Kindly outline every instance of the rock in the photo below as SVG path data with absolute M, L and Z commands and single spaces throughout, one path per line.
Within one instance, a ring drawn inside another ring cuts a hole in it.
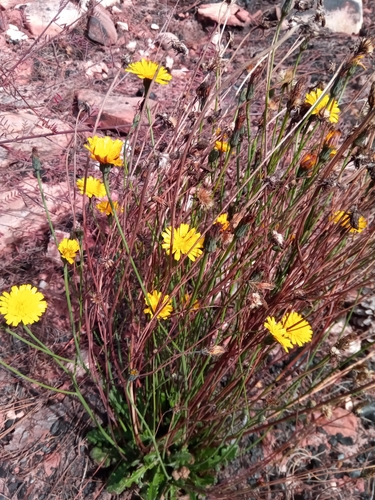
M 116 4 L 120 3 L 119 0 L 100 0 L 100 3 L 103 8 L 111 7 L 112 6 Z M 86 12 L 88 8 L 90 1 L 91 0 L 81 0 L 80 3 L 80 8 L 84 11 Z
M 30 111 L 21 111 L 19 112 L 6 112 L 0 113 L 0 154 L 0 167 L 7 166 L 16 159 L 29 159 L 31 156 L 31 151 L 33 147 L 37 148 L 42 161 L 56 158 L 65 154 L 71 139 L 69 135 L 63 134 L 53 134 L 56 132 L 70 129 L 69 125 L 57 119 L 45 120 L 45 122 L 35 114 Z M 48 133 L 48 137 L 26 138 L 29 136 L 36 136 Z
M 108 67 L 104 61 L 97 63 L 96 64 L 91 61 L 87 61 L 84 63 L 85 73 L 89 78 L 100 78 L 100 77 L 107 80 L 109 71 Z
M 324 4 L 326 21 L 326 27 L 336 32 L 340 32 L 350 34 L 358 34 L 362 26 L 363 20 L 363 15 L 362 0 L 325 0 Z
M 8 191 L 0 192 L 0 252 L 4 253 L 11 250 L 13 245 L 20 241 L 35 238 L 39 235 L 42 238 L 48 226 L 46 217 L 37 181 L 36 179 L 31 177 L 19 184 L 13 189 Z M 69 203 L 69 190 L 71 189 L 67 183 L 61 183 L 56 185 L 44 184 L 43 189 L 48 209 L 53 221 L 56 221 L 71 211 L 71 207 Z
M 335 32 L 347 33 L 348 34 L 358 34 L 362 26 L 363 20 L 363 11 L 362 0 L 324 0 L 325 20 L 325 27 Z M 309 23 L 315 15 L 315 11 L 313 8 L 302 13 L 296 13 L 294 17 L 302 19 L 305 23 Z
M 129 31 L 129 28 L 128 23 L 119 21 L 116 24 L 117 28 L 122 31 Z
M 9 23 L 9 27 L 5 32 L 10 41 L 14 43 L 20 42 L 20 41 L 29 39 L 28 38 L 28 36 L 17 28 L 17 26 L 10 24 Z
M 80 16 L 80 12 L 76 6 L 71 2 L 63 3 L 64 7 L 61 9 L 61 0 L 48 0 L 48 3 L 44 0 L 34 0 L 34 2 L 27 4 L 24 12 L 25 20 L 25 24 L 28 30 L 35 36 L 44 35 L 53 36 L 59 34 L 66 27 L 73 27 L 76 23 Z
M 114 24 L 110 16 L 106 10 L 99 4 L 94 7 L 93 14 L 90 16 L 88 26 L 88 37 L 93 41 L 105 46 L 108 46 L 116 44 L 118 38 L 116 29 Z
M 232 26 L 243 27 L 249 25 L 252 21 L 252 17 L 247 10 L 241 8 L 237 5 L 233 4 L 228 5 L 227 3 L 217 3 L 215 4 L 204 4 L 199 6 L 197 14 L 198 20 L 202 22 L 212 22 L 220 24 L 225 24 L 228 26 Z
M 19 0 L 0 0 L 0 8 L 5 10 L 10 9 L 11 9 L 17 5 L 21 4 Z
M 127 132 L 131 125 L 140 103 L 142 99 L 134 97 L 127 97 L 123 95 L 105 95 L 90 89 L 82 89 L 76 92 L 77 102 L 87 103 L 90 108 L 90 115 L 86 122 L 93 125 L 95 123 L 98 113 L 101 108 L 103 102 L 105 99 L 104 107 L 100 119 L 100 127 L 106 129 L 118 129 L 122 132 Z M 151 108 L 156 104 L 149 100 L 149 104 Z

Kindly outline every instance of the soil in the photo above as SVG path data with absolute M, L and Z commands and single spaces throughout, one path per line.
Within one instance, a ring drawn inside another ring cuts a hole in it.
M 109 500 L 114 497 L 105 492 L 102 472 L 90 461 L 85 434 L 91 425 L 80 405 L 70 398 L 50 393 L 6 370 L 0 369 L 0 499 L 24 500 L 61 499 Z M 79 69 L 81 60 L 104 61 L 109 65 L 120 62 L 126 51 L 126 46 L 132 39 L 137 41 L 136 60 L 141 49 L 153 53 L 148 40 L 154 40 L 156 35 L 150 25 L 154 23 L 161 27 L 169 20 L 168 31 L 177 34 L 189 49 L 189 55 L 175 56 L 174 69 L 193 70 L 201 52 L 211 36 L 213 26 L 199 24 L 195 15 L 199 2 L 185 0 L 160 3 L 153 0 L 134 1 L 127 18 L 129 30 L 115 47 L 105 47 L 92 42 L 86 37 L 85 23 L 54 41 L 40 44 L 36 50 L 27 53 L 27 45 L 17 44 L 4 47 L 3 57 L 12 53 L 15 60 L 22 60 L 23 70 L 14 85 L 27 91 L 28 95 L 48 103 L 48 119 L 61 118 L 74 126 L 75 121 L 73 101 L 74 92 L 83 85 L 85 77 Z M 362 464 L 374 463 L 375 423 L 367 414 L 351 422 L 347 413 L 335 417 L 341 419 L 338 428 L 324 429 L 324 424 L 320 421 L 315 435 L 308 438 L 295 453 L 280 458 L 279 466 L 262 471 L 254 469 L 254 465 L 263 455 L 263 447 L 257 447 L 236 460 L 220 473 L 219 480 L 225 488 L 236 474 L 238 486 L 246 484 L 256 489 L 247 498 L 256 498 L 308 500 L 332 498 L 369 500 L 374 497 L 372 480 L 366 481 L 357 473 Z M 62 290 L 61 269 L 46 264 L 45 255 L 48 239 L 48 231 L 35 241 L 23 241 L 1 263 L 1 289 L 8 289 L 14 280 L 37 283 L 48 274 L 55 321 L 51 324 L 42 323 L 32 331 L 41 339 L 61 352 L 69 353 L 72 348 Z M 314 83 L 322 78 L 327 81 L 330 62 L 341 62 L 359 37 L 326 32 L 311 41 L 301 71 Z M 233 69 L 237 68 L 249 57 L 268 47 L 274 34 L 272 23 L 270 28 L 259 27 L 261 15 L 266 13 L 271 20 L 278 1 L 270 0 L 238 0 L 238 4 L 254 15 L 254 23 L 246 29 L 233 29 L 233 53 L 246 35 L 251 33 L 233 60 Z M 63 376 L 40 355 L 0 330 L 0 358 L 30 378 L 42 379 L 49 385 L 63 388 Z M 173 86 L 158 92 L 157 103 L 161 109 L 168 111 L 184 88 L 186 78 L 175 78 Z M 29 172 L 29 159 L 21 157 L 4 175 L 3 184 L 13 186 Z M 305 473 L 305 479 L 296 484 L 284 484 L 262 490 L 262 481 L 273 481 L 292 472 Z M 261 445 L 271 449 L 275 442 L 286 442 L 293 431 L 291 427 L 283 426 Z M 364 33 L 372 33 L 375 8 L 369 0 L 364 0 Z M 65 168 L 57 161 L 49 165 L 45 176 L 52 183 L 65 175 Z M 371 75 L 373 67 L 353 79 L 350 95 L 354 96 Z M 141 87 L 134 78 L 118 90 L 135 97 Z M 112 81 L 99 75 L 91 83 L 91 88 L 107 91 Z M 62 77 L 58 60 L 69 60 L 69 74 Z M 102 410 L 99 400 L 92 394 L 91 402 L 99 416 Z M 341 461 L 343 473 L 330 474 L 329 469 Z M 16 109 L 13 104 L 0 99 L 2 110 Z M 94 392 L 83 376 L 81 383 L 89 395 Z M 248 448 L 255 438 L 251 436 L 242 441 L 243 449 Z M 196 76 L 197 87 L 204 75 L 201 69 Z M 131 499 L 132 491 L 115 498 Z M 61 229 L 70 230 L 66 222 L 61 221 Z M 323 467 L 326 476 L 313 472 Z M 81 158 L 87 157 L 81 144 Z

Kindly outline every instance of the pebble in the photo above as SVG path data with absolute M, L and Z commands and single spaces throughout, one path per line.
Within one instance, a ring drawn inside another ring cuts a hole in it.
M 152 24 L 151 24 L 150 28 L 153 30 L 158 30 L 160 29 L 158 25 L 154 23 Z

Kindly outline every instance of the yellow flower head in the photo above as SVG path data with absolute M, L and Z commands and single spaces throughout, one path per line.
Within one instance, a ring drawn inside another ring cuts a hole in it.
M 285 331 L 285 336 L 290 340 L 292 344 L 296 345 L 301 346 L 306 343 L 311 341 L 312 335 L 313 334 L 312 329 L 309 323 L 298 313 L 294 311 L 285 314 L 280 322 Z
M 99 137 L 95 136 L 87 139 L 88 143 L 84 146 L 91 152 L 91 158 L 103 164 L 111 164 L 117 166 L 123 166 L 123 161 L 120 157 L 123 147 L 123 142 L 118 139 L 114 140 L 108 136 L 104 137 Z
M 224 141 L 215 141 L 215 149 L 216 149 L 221 152 L 227 152 L 229 149 L 230 151 L 230 145 L 228 142 Z
M 312 113 L 314 115 L 318 114 L 329 120 L 332 123 L 337 123 L 340 111 L 338 104 L 336 100 L 332 100 L 327 108 L 328 103 L 330 100 L 330 96 L 326 94 L 315 108 Z M 313 106 L 317 101 L 323 92 L 321 89 L 316 89 L 307 94 L 305 98 L 305 103 Z
M 190 306 L 191 299 L 191 295 L 188 293 L 186 293 L 183 297 L 182 301 L 185 306 L 190 307 L 191 310 L 199 310 L 200 306 L 199 301 L 197 300 L 195 300 L 193 304 Z
M 156 63 L 145 59 L 141 59 L 143 60 L 133 63 L 129 64 L 125 71 L 136 75 L 141 79 L 153 80 L 155 73 L 158 73 L 154 81 L 159 84 L 164 85 L 168 84 L 172 77 L 164 67 L 160 66 Z
M 266 321 L 263 326 L 270 332 L 276 341 L 280 343 L 287 353 L 289 349 L 293 347 L 290 339 L 286 337 L 286 331 L 283 327 L 281 323 L 277 322 L 274 317 L 266 317 Z
M 354 212 L 337 211 L 328 219 L 335 224 L 339 224 L 346 229 L 349 229 L 349 233 L 360 233 L 367 227 L 367 223 L 366 219 L 362 216 L 356 216 Z
M 154 316 L 156 310 L 158 309 L 159 303 L 161 299 L 162 293 L 155 290 L 151 293 L 147 293 L 147 300 L 145 297 L 145 303 L 149 306 L 145 309 L 143 313 L 150 314 L 151 318 Z M 157 318 L 164 319 L 168 318 L 173 310 L 172 304 L 172 300 L 170 299 L 169 295 L 165 295 L 163 300 L 162 309 L 157 313 Z
M 72 265 L 76 256 L 76 255 L 80 248 L 77 240 L 73 240 L 66 238 L 64 238 L 60 243 L 58 246 L 58 249 L 62 257 Z
M 106 216 L 113 215 L 112 208 L 109 202 L 104 200 L 96 204 L 96 208 L 102 213 L 108 215 Z M 117 201 L 112 201 L 113 205 L 116 212 L 117 213 L 124 210 L 120 208 L 120 207 Z
M 26 325 L 34 323 L 38 321 L 47 308 L 47 304 L 42 293 L 38 292 L 36 287 L 32 287 L 29 283 L 25 285 L 17 286 L 12 286 L 10 293 L 4 291 L 0 298 L 0 312 L 5 318 L 6 323 L 11 326 L 17 326 L 21 322 Z
M 196 232 L 195 228 L 190 228 L 188 224 L 181 224 L 176 230 L 172 230 L 172 227 L 168 227 L 162 234 L 163 240 L 162 246 L 166 251 L 168 256 L 171 252 L 177 262 L 181 258 L 181 254 L 187 255 L 190 260 L 195 261 L 202 253 L 204 239 L 199 232 Z M 172 232 L 173 231 L 173 243 L 171 248 Z
M 104 197 L 106 194 L 104 183 L 98 179 L 94 178 L 91 176 L 86 179 L 86 186 L 85 183 L 85 179 L 83 178 L 77 180 L 77 186 L 79 190 L 80 194 L 86 194 L 90 198 L 93 196 L 100 198 Z
M 228 215 L 229 214 L 225 213 L 217 217 L 214 223 L 215 224 L 221 224 L 221 231 L 223 232 L 227 230 L 230 226 L 230 222 L 228 220 Z

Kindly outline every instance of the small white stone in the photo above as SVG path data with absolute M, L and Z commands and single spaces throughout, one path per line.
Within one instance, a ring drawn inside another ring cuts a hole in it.
M 134 52 L 136 47 L 137 43 L 136 41 L 130 41 L 126 46 L 126 47 L 129 51 Z
M 174 59 L 172 57 L 168 56 L 166 56 L 166 62 L 165 66 L 170 70 L 172 69 L 174 63 Z
M 117 28 L 122 31 L 128 31 L 129 29 L 128 23 L 122 22 L 120 22 L 120 21 L 116 23 Z
M 12 41 L 19 41 L 28 39 L 28 36 L 24 33 L 19 30 L 17 26 L 10 24 L 9 23 L 9 28 L 6 32 L 6 33 Z
M 48 288 L 48 284 L 45 280 L 41 280 L 39 283 L 38 287 L 41 289 L 45 289 Z
M 154 23 L 152 24 L 151 24 L 150 28 L 153 30 L 158 30 L 160 29 L 158 25 Z

